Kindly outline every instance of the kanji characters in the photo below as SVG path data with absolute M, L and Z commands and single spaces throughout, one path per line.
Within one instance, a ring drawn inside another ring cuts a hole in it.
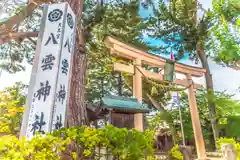
M 61 70 L 62 68 L 62 73 L 67 75 L 68 71 L 69 64 L 68 63 L 67 59 L 63 59 L 62 61 L 62 65 Z
M 40 89 L 38 89 L 36 94 L 34 94 L 34 97 L 38 98 L 38 100 L 41 100 L 43 96 L 43 100 L 45 103 L 47 96 L 49 96 L 51 88 L 50 84 L 49 86 L 49 81 L 47 80 L 45 84 L 42 82 L 40 82 Z
M 69 52 L 70 52 L 71 44 L 70 46 L 69 38 L 68 38 L 65 43 L 64 46 L 65 47 L 67 47 L 68 51 Z
M 50 35 L 46 43 L 45 42 L 45 46 L 47 46 L 51 40 L 53 44 L 58 44 L 58 43 L 53 33 L 50 33 Z
M 57 39 L 60 39 L 60 37 L 62 29 L 62 23 L 59 23 L 58 25 L 57 34 L 56 35 Z
M 58 91 L 57 98 L 59 102 L 61 101 L 62 105 L 64 100 L 65 100 L 66 96 L 66 94 L 65 85 L 60 85 L 60 90 Z
M 55 129 L 59 129 L 63 126 L 62 121 L 62 115 L 60 113 L 60 116 L 57 116 L 57 122 L 55 124 Z
M 52 70 L 52 66 L 54 65 L 53 60 L 54 62 L 55 58 L 52 54 L 48 54 L 50 55 L 46 55 L 45 59 L 44 57 L 42 61 L 42 66 L 41 67 L 43 71 L 48 70 L 46 69 Z
M 41 112 L 41 116 L 39 118 L 39 115 L 35 114 L 35 122 L 32 124 L 31 133 L 32 131 L 34 136 L 35 134 L 36 131 L 40 133 L 45 134 L 45 133 L 42 129 L 42 128 L 46 123 L 44 120 L 44 114 L 45 113 Z

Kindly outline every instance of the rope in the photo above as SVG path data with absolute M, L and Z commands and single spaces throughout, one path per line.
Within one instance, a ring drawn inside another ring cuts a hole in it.
M 193 80 L 192 83 L 187 86 L 188 87 L 180 88 L 176 87 L 162 84 L 159 84 L 155 82 L 149 78 L 145 75 L 144 74 L 138 67 L 140 65 L 136 65 L 135 63 L 134 68 L 136 68 L 148 82 L 158 87 L 159 88 L 161 88 L 166 91 L 183 91 L 187 89 L 193 85 L 194 84 Z M 163 82 L 166 83 L 167 83 L 171 85 L 175 85 L 176 84 L 171 82 L 165 81 Z

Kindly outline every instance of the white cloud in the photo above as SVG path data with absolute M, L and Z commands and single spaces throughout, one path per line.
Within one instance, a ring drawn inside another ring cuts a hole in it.
M 213 75 L 213 80 L 214 88 L 219 91 L 222 91 L 227 90 L 227 93 L 232 94 L 237 94 L 233 97 L 240 100 L 240 92 L 238 91 L 237 90 L 240 85 L 240 80 L 239 82 L 240 76 L 240 72 L 236 70 L 230 69 L 232 68 L 223 67 L 217 64 L 211 60 L 209 60 L 210 69 Z
M 240 91 L 239 93 L 238 88 L 240 85 L 240 80 L 239 82 L 240 76 L 240 72 L 236 70 L 226 67 L 222 67 L 222 66 L 217 64 L 212 60 L 210 59 L 208 60 L 209 64 L 210 70 L 212 74 L 214 89 L 217 91 L 225 91 L 230 94 L 235 94 L 234 99 L 239 99 L 240 101 Z M 193 80 L 197 83 L 199 83 L 205 86 L 205 78 L 203 77 L 199 78 L 194 78 Z M 194 66 L 201 66 L 201 64 L 199 64 L 197 65 L 192 62 L 193 61 L 187 60 L 183 63 Z

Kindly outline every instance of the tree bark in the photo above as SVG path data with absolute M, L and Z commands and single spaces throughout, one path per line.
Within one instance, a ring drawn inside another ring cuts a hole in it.
M 72 73 L 70 91 L 70 96 L 68 110 L 68 127 L 85 125 L 88 124 L 86 111 L 85 98 L 85 93 L 84 82 L 86 67 L 87 63 L 85 50 L 84 45 L 84 41 L 83 32 L 81 29 L 81 20 L 83 9 L 84 0 L 67 0 L 73 11 L 76 15 L 77 19 L 76 22 L 80 24 L 77 24 L 76 34 L 75 51 L 73 59 Z
M 86 109 L 85 98 L 85 89 L 84 85 L 86 68 L 87 68 L 87 62 L 85 50 L 84 40 L 83 33 L 81 25 L 81 19 L 83 10 L 84 0 L 65 0 L 68 2 L 76 16 L 76 35 L 73 59 L 71 79 L 70 86 L 70 93 L 68 109 L 67 116 L 67 126 L 69 127 L 86 125 L 90 124 L 88 122 Z M 70 153 L 71 155 L 71 151 L 76 150 L 77 158 L 77 160 L 80 160 L 82 155 L 82 149 L 75 143 L 77 142 L 73 142 L 69 147 Z
M 212 75 L 210 71 L 209 66 L 207 59 L 207 57 L 205 53 L 204 48 L 202 44 L 200 44 L 197 52 L 202 64 L 203 68 L 206 69 L 205 78 L 206 82 L 206 86 L 209 97 L 208 95 L 208 107 L 210 116 L 210 120 L 212 128 L 213 136 L 215 141 L 215 145 L 216 145 L 216 141 L 218 138 L 218 131 L 216 125 L 215 112 L 215 108 L 216 108 L 215 104 L 210 97 L 212 97 L 214 94 L 213 84 Z
M 123 81 L 121 72 L 119 72 L 118 75 L 118 95 L 121 96 L 123 95 Z

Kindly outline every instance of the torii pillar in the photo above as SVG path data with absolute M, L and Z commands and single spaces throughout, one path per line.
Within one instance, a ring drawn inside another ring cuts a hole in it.
M 139 70 L 135 67 L 134 70 L 135 74 L 133 76 L 133 95 L 137 98 L 139 103 L 142 103 L 142 75 Z M 141 113 L 136 113 L 134 116 L 134 123 L 135 127 L 138 131 L 142 131 L 144 130 L 143 127 L 143 114 Z M 142 61 L 141 63 L 141 58 L 140 60 L 139 58 L 135 60 L 135 64 L 136 66 L 140 66 L 141 68 Z
M 145 77 L 159 81 L 164 81 L 163 75 L 159 73 L 155 73 L 144 69 L 141 64 L 145 64 L 154 67 L 163 68 L 167 60 L 161 57 L 149 54 L 148 53 L 135 48 L 129 45 L 123 43 L 111 37 L 106 37 L 105 40 L 106 45 L 111 49 L 111 53 L 116 56 L 126 58 L 133 61 L 134 65 L 128 64 L 129 65 L 118 63 L 114 63 L 114 71 L 126 72 L 133 75 L 133 95 L 138 99 L 139 103 L 142 103 L 142 73 Z M 199 77 L 203 76 L 206 70 L 202 68 L 190 66 L 175 62 L 175 72 L 177 73 L 184 74 L 188 79 L 177 79 L 172 83 L 187 87 L 188 89 L 188 95 L 189 105 L 191 116 L 194 135 L 197 153 L 198 155 L 198 159 L 206 159 L 206 154 L 204 141 L 199 118 L 197 105 L 195 95 L 195 89 L 202 87 L 200 84 L 193 83 L 192 77 Z M 135 124 L 135 128 L 140 131 L 143 131 L 143 114 L 135 114 L 134 120 Z
M 192 121 L 192 125 L 194 133 L 194 137 L 196 145 L 196 148 L 199 160 L 200 159 L 204 159 L 206 158 L 206 154 L 204 141 L 201 126 L 198 111 L 196 100 L 195 92 L 193 84 L 192 76 L 189 74 L 188 73 L 187 77 L 190 87 L 188 89 L 188 97 L 190 112 Z

